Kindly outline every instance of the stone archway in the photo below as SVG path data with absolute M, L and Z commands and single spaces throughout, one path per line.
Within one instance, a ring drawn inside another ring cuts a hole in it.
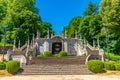
M 62 52 L 63 46 L 63 41 L 61 37 L 60 36 L 56 36 L 52 38 L 52 53 L 55 54 L 60 52 L 61 50 Z

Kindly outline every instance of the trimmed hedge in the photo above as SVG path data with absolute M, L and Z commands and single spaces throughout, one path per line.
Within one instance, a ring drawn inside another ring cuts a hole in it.
M 93 72 L 96 73 L 101 73 L 103 70 L 104 66 L 103 62 L 102 62 L 99 60 L 89 60 L 87 66 L 88 64 L 88 69 Z
M 2 70 L 6 69 L 6 63 L 9 62 L 5 60 L 1 62 L 0 63 L 0 70 Z
M 60 57 L 65 56 L 67 56 L 67 52 L 63 51 L 60 51 L 59 54 Z
M 38 55 L 37 57 L 48 57 L 52 56 L 52 53 L 49 51 L 45 51 L 45 52 Z
M 116 70 L 119 71 L 120 71 L 120 64 L 119 63 L 114 65 Z
M 52 53 L 49 51 L 45 51 L 43 55 L 46 57 L 52 56 Z
M 104 68 L 107 70 L 115 70 L 115 66 L 116 62 L 104 62 Z
M 53 55 L 56 57 L 60 57 L 67 56 L 67 52 L 63 51 L 61 51 L 58 53 Z
M 0 70 L 2 70 L 6 69 L 6 64 L 4 62 L 0 62 Z
M 8 61 L 6 64 L 6 68 L 8 72 L 8 73 L 15 74 L 17 73 L 20 68 L 20 62 L 15 60 L 10 60 L 12 61 Z

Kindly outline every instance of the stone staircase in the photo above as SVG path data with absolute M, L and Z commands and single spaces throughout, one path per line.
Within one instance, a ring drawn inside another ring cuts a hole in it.
M 73 56 L 71 57 L 48 57 L 44 58 L 46 57 L 42 58 L 44 57 L 40 58 L 33 58 L 33 60 L 32 64 L 28 64 L 27 66 L 23 66 L 23 72 L 19 75 L 81 75 L 94 74 L 88 70 L 87 65 L 85 65 L 85 57 L 79 57 Z

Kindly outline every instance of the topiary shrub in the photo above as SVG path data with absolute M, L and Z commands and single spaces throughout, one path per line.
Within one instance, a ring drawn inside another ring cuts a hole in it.
M 53 56 L 51 55 L 53 54 L 49 51 L 45 51 L 43 55 L 45 57 Z
M 0 62 L 0 70 L 2 70 L 6 69 L 6 64 L 4 62 Z
M 43 57 L 44 56 L 43 53 L 39 53 L 41 54 L 37 55 L 37 57 Z
M 15 60 L 10 60 L 12 61 L 8 61 L 6 64 L 6 68 L 8 72 L 8 73 L 15 74 L 17 73 L 20 68 L 20 62 Z
M 60 57 L 58 53 L 56 54 L 55 54 L 52 56 L 59 57 Z
M 107 70 L 115 70 L 115 66 L 116 62 L 104 62 L 104 68 Z
M 120 64 L 119 63 L 114 65 L 115 66 L 115 70 L 120 71 Z
M 87 66 L 88 64 L 88 69 L 93 72 L 96 73 L 101 73 L 102 72 L 104 67 L 103 68 L 104 65 L 102 64 L 104 63 L 99 60 L 89 60 Z
M 60 51 L 59 53 L 59 57 L 66 56 L 67 56 L 67 52 L 63 51 Z

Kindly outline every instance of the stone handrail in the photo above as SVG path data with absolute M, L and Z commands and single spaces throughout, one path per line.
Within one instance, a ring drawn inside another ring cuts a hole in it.
M 98 49 L 93 47 L 89 44 L 88 43 L 86 47 L 87 55 L 87 56 L 85 64 L 87 64 L 88 60 L 89 60 L 90 56 L 94 55 L 99 56 L 99 60 L 100 58 L 103 62 L 104 60 L 104 50 L 102 49 Z
M 20 50 L 24 50 L 27 46 L 27 43 L 21 47 Z

